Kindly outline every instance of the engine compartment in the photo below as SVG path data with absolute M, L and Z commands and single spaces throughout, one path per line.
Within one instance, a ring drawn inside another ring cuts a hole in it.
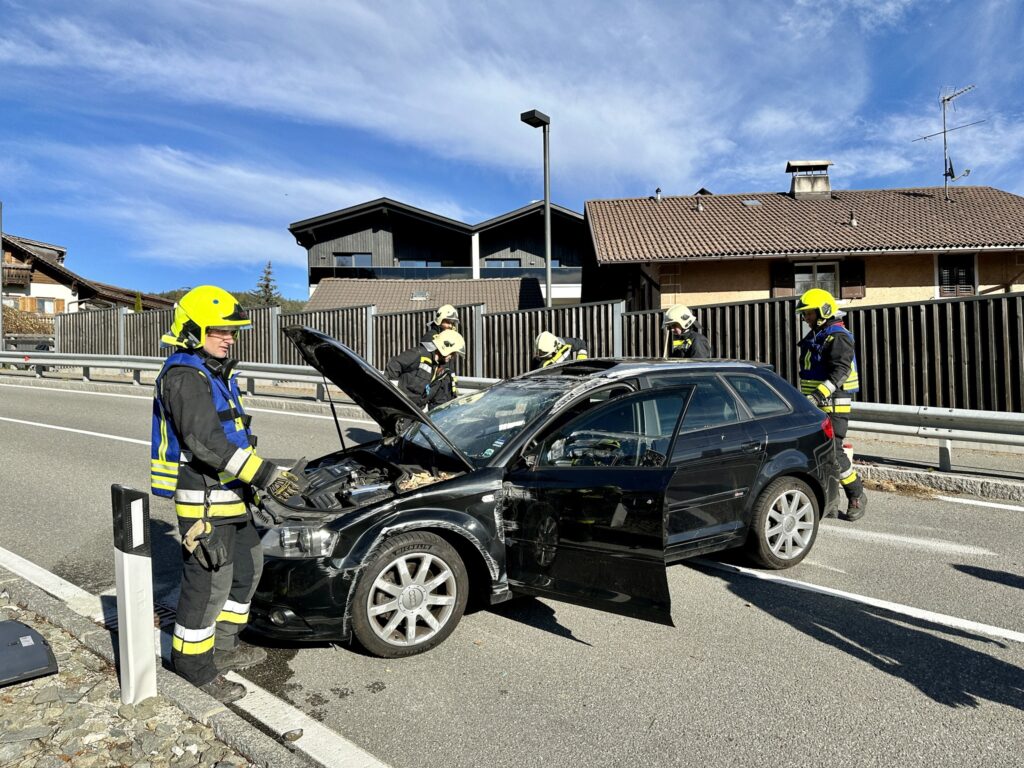
M 448 480 L 460 473 L 439 470 L 435 467 L 426 468 L 417 464 L 412 465 L 392 463 L 370 451 L 355 451 L 352 455 L 332 454 L 309 462 L 302 472 L 310 486 L 302 496 L 283 503 L 267 496 L 262 497 L 262 505 L 275 517 L 296 520 L 322 517 L 326 514 L 337 514 L 380 502 L 420 487 Z

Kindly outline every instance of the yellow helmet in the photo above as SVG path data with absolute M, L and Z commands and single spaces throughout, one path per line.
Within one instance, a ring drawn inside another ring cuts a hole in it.
M 458 314 L 454 306 L 447 304 L 439 307 L 435 315 L 434 324 L 440 328 L 442 322 L 446 320 L 452 322 L 456 326 L 458 326 L 459 322 Z
M 810 310 L 814 310 L 818 311 L 820 319 L 824 320 L 834 316 L 837 309 L 837 304 L 835 299 L 828 291 L 818 288 L 812 288 L 803 293 L 800 298 L 796 311 L 799 313 Z
M 560 339 L 552 333 L 548 331 L 542 331 L 536 338 L 535 342 L 536 356 L 541 359 L 547 358 L 554 354 L 561 343 Z
M 677 304 L 668 308 L 665 312 L 663 324 L 663 328 L 677 323 L 684 331 L 689 329 L 695 323 L 697 318 L 687 306 L 681 304 Z
M 464 354 L 465 345 L 465 341 L 462 335 L 457 331 L 453 329 L 446 329 L 434 335 L 433 342 L 436 349 L 444 356 L 448 356 L 452 354 Z
M 191 349 L 202 347 L 205 342 L 207 329 L 214 328 L 245 329 L 251 327 L 251 322 L 245 310 L 231 294 L 218 287 L 206 285 L 190 289 L 174 306 L 174 315 L 170 331 L 162 336 L 161 340 L 163 344 Z

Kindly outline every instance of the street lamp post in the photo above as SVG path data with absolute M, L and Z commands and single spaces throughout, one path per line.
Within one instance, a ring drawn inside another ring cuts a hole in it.
M 521 113 L 521 121 L 535 128 L 539 127 L 543 128 L 544 195 L 545 264 L 545 303 L 547 307 L 552 307 L 551 264 L 552 263 L 551 242 L 550 192 L 549 143 L 550 118 L 538 110 L 534 109 L 529 111 Z

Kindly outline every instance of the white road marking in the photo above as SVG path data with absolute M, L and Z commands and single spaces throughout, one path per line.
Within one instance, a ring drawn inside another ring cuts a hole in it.
M 995 552 L 982 548 L 939 539 L 923 538 L 852 529 L 844 526 L 834 525 L 827 525 L 828 535 L 833 535 L 860 540 L 927 550 L 962 556 L 997 556 Z
M 938 499 L 949 502 L 977 506 L 999 509 L 1024 512 L 1024 507 L 1014 505 L 990 502 L 978 500 L 944 496 L 937 496 Z
M 720 570 L 774 583 L 814 593 L 822 594 L 882 609 L 897 614 L 925 620 L 935 624 L 965 631 L 1020 643 L 1024 643 L 1024 632 L 1017 631 L 938 613 L 827 587 L 820 586 L 776 575 L 772 573 L 706 560 L 702 558 L 695 558 L 691 562 L 714 569 Z
M 0 387 L 6 387 L 66 393 L 145 400 L 152 401 L 152 396 L 132 395 L 116 393 L 86 391 L 82 390 L 71 390 L 56 388 L 0 383 Z M 248 413 L 263 413 L 318 419 L 333 420 L 333 416 L 285 410 L 260 408 L 245 408 Z M 345 423 L 365 424 L 377 426 L 377 423 L 371 420 L 338 418 Z
M 0 421 L 4 421 L 31 426 L 75 433 L 85 435 L 110 439 L 143 445 L 150 445 L 150 440 L 142 440 L 78 429 L 24 420 L 0 417 Z
M 248 680 L 234 673 L 228 673 L 228 678 L 245 686 L 248 692 L 245 698 L 231 705 L 246 712 L 279 736 L 290 730 L 301 728 L 304 735 L 290 744 L 328 768 L 388 768 L 388 766 L 332 730 Z M 0 565 L 62 601 L 79 614 L 101 622 L 103 618 L 100 596 L 94 595 L 8 550 L 0 548 Z M 171 635 L 164 630 L 159 636 L 161 655 L 169 660 L 171 649 Z M 116 620 L 116 606 L 112 617 Z
M 0 387 L 5 387 L 47 391 L 53 392 L 79 394 L 95 396 L 115 397 L 133 399 L 152 400 L 152 395 L 147 396 L 139 395 L 132 395 L 117 393 L 86 391 L 88 390 L 65 389 L 56 387 L 49 387 L 0 383 Z

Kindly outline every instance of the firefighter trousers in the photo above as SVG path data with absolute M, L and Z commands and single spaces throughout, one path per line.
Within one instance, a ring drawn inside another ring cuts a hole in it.
M 844 441 L 848 430 L 848 418 L 834 414 L 830 414 L 835 436 L 834 438 L 835 454 L 840 483 L 848 499 L 856 498 L 863 495 L 863 483 L 843 448 Z
M 198 686 L 205 685 L 219 674 L 214 664 L 215 651 L 229 651 L 237 647 L 239 634 L 248 620 L 250 602 L 258 583 L 263 567 L 262 549 L 258 533 L 250 517 L 241 523 L 216 523 L 218 535 L 222 536 L 228 551 L 228 562 L 219 568 L 211 570 L 204 567 L 194 555 L 182 547 L 183 567 L 172 646 L 172 662 L 176 673 Z M 189 526 L 181 522 L 182 536 Z

